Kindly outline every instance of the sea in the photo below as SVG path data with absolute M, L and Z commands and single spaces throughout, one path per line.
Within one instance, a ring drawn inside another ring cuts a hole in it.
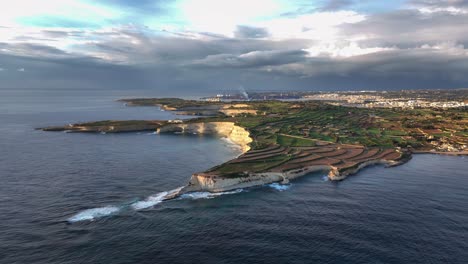
M 23 263 L 242 263 L 468 263 L 468 158 L 436 155 L 415 155 L 410 162 L 396 168 L 369 167 L 341 182 L 328 182 L 325 172 L 310 174 L 287 185 L 274 184 L 216 194 L 200 192 L 185 195 L 172 201 L 162 201 L 161 196 L 186 184 L 192 173 L 199 172 L 240 155 L 240 149 L 225 139 L 198 135 L 161 135 L 149 132 L 116 134 L 45 132 L 34 129 L 38 127 L 88 121 L 114 119 L 120 120 L 189 118 L 160 110 L 156 107 L 128 107 L 115 100 L 130 97 L 158 96 L 157 92 L 128 90 L 119 91 L 67 89 L 59 90 L 9 89 L 1 88 L 0 93 L 0 264 Z

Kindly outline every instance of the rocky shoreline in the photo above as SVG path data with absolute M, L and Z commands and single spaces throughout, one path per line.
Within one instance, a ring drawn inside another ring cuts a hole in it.
M 292 180 L 296 179 L 311 173 L 318 172 L 328 172 L 328 178 L 333 181 L 341 181 L 367 167 L 377 165 L 383 165 L 387 167 L 392 167 L 401 165 L 407 162 L 411 159 L 411 155 L 396 161 L 380 160 L 370 160 L 359 164 L 356 168 L 341 170 L 333 166 L 323 165 L 308 166 L 300 169 L 286 172 L 275 172 L 253 173 L 248 174 L 246 177 L 230 178 L 218 177 L 201 173 L 197 173 L 193 174 L 188 184 L 177 192 L 172 194 L 164 199 L 172 199 L 185 193 L 205 191 L 210 192 L 223 192 L 238 189 L 254 187 L 273 183 L 288 184 Z
M 358 164 L 356 168 L 340 169 L 334 166 L 324 165 L 317 165 L 307 166 L 297 169 L 284 172 L 263 172 L 257 173 L 249 172 L 243 177 L 230 178 L 206 173 L 196 173 L 191 176 L 189 183 L 178 191 L 167 195 L 166 199 L 172 199 L 184 193 L 201 191 L 214 192 L 220 192 L 275 183 L 287 184 L 292 180 L 314 172 L 323 171 L 328 173 L 328 179 L 335 181 L 340 181 L 368 166 L 380 164 L 388 166 L 394 166 L 399 165 L 410 159 L 399 160 L 401 161 L 392 161 L 382 159 L 366 161 Z M 249 152 L 250 148 L 249 144 L 253 141 L 249 132 L 245 128 L 238 126 L 233 122 L 201 122 L 187 123 L 181 122 L 173 123 L 165 121 L 103 121 L 100 123 L 78 124 L 72 125 L 40 128 L 44 131 L 94 132 L 117 133 L 123 132 L 146 131 L 155 131 L 158 133 L 172 133 L 191 134 L 212 135 L 226 138 L 241 147 L 243 153 Z
M 172 133 L 210 135 L 224 137 L 241 147 L 243 154 L 239 157 L 201 173 L 193 173 L 187 185 L 167 195 L 164 199 L 173 199 L 185 193 L 202 191 L 211 192 L 220 192 L 275 183 L 287 184 L 292 180 L 314 172 L 322 171 L 328 174 L 328 178 L 333 181 L 340 181 L 368 166 L 381 165 L 388 167 L 398 166 L 405 163 L 411 159 L 412 155 L 421 153 L 451 155 L 467 155 L 468 152 L 439 152 L 423 150 L 402 150 L 398 148 L 389 149 L 381 148 L 367 148 L 363 146 L 344 144 L 336 144 L 319 141 L 314 145 L 302 147 L 285 147 L 277 144 L 251 151 L 251 145 L 254 141 L 253 137 L 247 129 L 230 121 L 212 121 L 204 122 L 200 120 L 183 121 L 179 120 L 136 120 L 120 121 L 106 120 L 104 121 L 38 128 L 45 131 L 115 133 L 145 131 L 154 131 L 158 133 Z M 186 107 L 182 110 L 195 114 L 207 114 L 203 111 L 215 112 L 230 116 L 241 114 L 254 114 L 253 110 L 241 104 L 234 104 L 227 107 L 217 106 L 191 107 Z M 314 140 L 285 134 L 279 135 L 291 139 Z M 162 109 L 170 111 L 181 111 L 181 109 L 159 105 Z M 249 169 L 257 165 L 268 164 L 269 161 L 272 165 L 260 169 Z M 245 170 L 230 171 L 229 167 L 244 166 Z

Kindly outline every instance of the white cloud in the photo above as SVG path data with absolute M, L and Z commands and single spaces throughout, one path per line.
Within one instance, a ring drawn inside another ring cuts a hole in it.
M 339 11 L 335 12 L 318 12 L 310 14 L 302 15 L 292 18 L 279 18 L 264 22 L 253 24 L 256 26 L 267 28 L 274 39 L 285 39 L 289 38 L 304 39 L 327 41 L 335 40 L 340 37 L 338 26 L 345 24 L 351 24 L 360 22 L 366 19 L 365 15 L 360 14 L 353 11 Z
M 18 68 L 17 71 L 20 72 L 25 72 L 25 68 Z
M 427 44 L 421 46 L 420 49 L 425 50 L 431 50 L 435 52 L 444 53 L 448 55 L 459 56 L 468 56 L 468 49 L 465 49 L 464 45 L 458 44 L 454 42 L 443 42 L 432 46 Z
M 249 24 L 257 20 L 267 18 L 282 12 L 283 5 L 278 1 L 272 0 L 241 0 L 231 1 L 209 0 L 184 0 L 179 5 L 179 10 L 186 23 L 188 30 L 201 31 L 221 34 L 232 37 L 237 25 Z
M 323 44 L 311 47 L 305 50 L 309 53 L 309 57 L 327 56 L 334 57 L 350 57 L 368 54 L 385 51 L 390 51 L 396 49 L 393 47 L 373 47 L 365 48 L 361 47 L 355 42 L 346 43 L 345 45 L 341 45 L 337 42 L 333 43 Z
M 14 1 L 10 1 L 1 5 L 0 18 L 0 25 L 5 26 L 18 26 L 17 20 L 21 18 L 32 18 L 36 16 L 56 16 L 92 22 L 93 21 L 104 19 L 110 19 L 119 17 L 122 13 L 115 9 L 95 4 L 92 4 L 77 0 L 49 0 L 45 1 L 29 0 L 16 0 Z
M 426 7 L 422 8 L 418 8 L 418 9 L 421 13 L 430 14 L 440 12 L 446 12 L 454 14 L 468 14 L 468 10 L 466 9 L 454 7 Z

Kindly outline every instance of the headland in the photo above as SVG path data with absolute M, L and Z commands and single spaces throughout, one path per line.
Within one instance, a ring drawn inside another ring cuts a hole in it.
M 171 193 L 166 199 L 170 199 L 187 192 L 203 191 L 218 192 L 261 185 L 277 182 L 285 184 L 298 177 L 317 171 L 327 171 L 329 180 L 340 181 L 366 167 L 373 165 L 397 166 L 410 160 L 413 153 L 430 153 L 460 155 L 466 155 L 468 142 L 468 113 L 462 109 L 373 109 L 337 106 L 321 102 L 297 101 L 292 102 L 276 101 L 222 102 L 210 102 L 169 98 L 121 99 L 127 106 L 157 106 L 162 109 L 186 115 L 204 116 L 186 120 L 142 120 L 120 121 L 111 120 L 42 128 L 45 131 L 91 132 L 112 133 L 142 131 L 154 131 L 158 133 L 167 133 L 213 135 L 227 138 L 241 147 L 243 154 L 236 158 L 202 172 L 194 173 L 186 186 L 175 193 Z

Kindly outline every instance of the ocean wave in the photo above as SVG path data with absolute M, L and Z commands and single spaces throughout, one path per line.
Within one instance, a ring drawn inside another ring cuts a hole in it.
M 281 191 L 285 191 L 291 188 L 291 184 L 286 184 L 288 185 L 276 183 L 271 183 L 273 184 L 269 184 L 268 186 L 276 190 Z
M 146 209 L 150 207 L 152 207 L 164 201 L 168 197 L 172 197 L 173 195 L 178 193 L 183 187 L 184 186 L 168 191 L 161 192 L 150 196 L 144 200 L 135 202 L 130 205 L 134 210 L 139 210 Z
M 155 195 L 151 196 L 144 200 L 133 203 L 130 206 L 135 210 L 140 210 L 149 208 L 154 206 L 162 202 L 168 193 L 169 192 L 162 192 Z
M 71 222 L 88 221 L 92 221 L 96 219 L 114 214 L 120 211 L 120 208 L 115 206 L 108 206 L 104 207 L 89 209 L 83 211 L 69 218 L 68 221 Z
M 125 209 L 129 207 L 136 211 L 147 209 L 159 204 L 165 201 L 168 197 L 172 197 L 180 191 L 184 187 L 181 187 L 168 191 L 161 192 L 150 196 L 143 200 L 138 201 L 134 202 L 129 205 L 115 206 L 109 206 L 97 208 L 88 209 L 81 212 L 69 218 L 67 221 L 71 223 L 83 221 L 93 221 L 99 218 L 116 214 Z M 187 199 L 193 200 L 202 199 L 212 199 L 224 195 L 236 194 L 244 191 L 244 189 L 235 189 L 237 190 L 216 193 L 204 192 L 195 192 L 183 194 L 176 200 Z
M 222 192 L 215 193 L 207 192 L 195 192 L 183 194 L 180 197 L 180 199 L 189 199 L 193 200 L 202 199 L 211 199 L 215 198 L 219 196 L 225 195 L 236 194 L 244 191 L 244 189 L 235 189 L 237 190 Z

